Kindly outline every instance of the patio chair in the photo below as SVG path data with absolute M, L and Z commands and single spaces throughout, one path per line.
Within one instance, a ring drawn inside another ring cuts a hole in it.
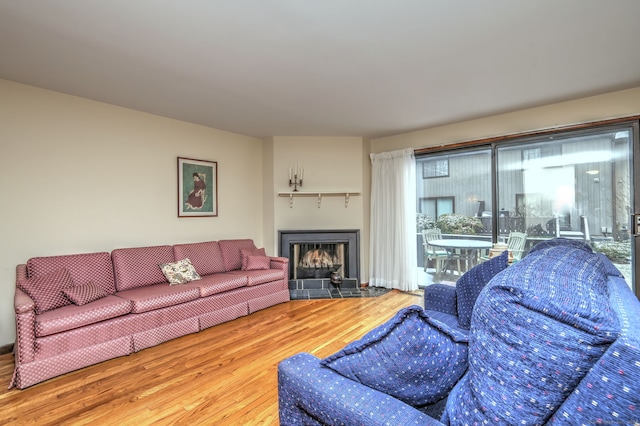
M 520 232 L 510 232 L 507 241 L 507 248 L 512 255 L 514 260 L 520 260 L 524 251 L 527 238 L 527 234 Z
M 426 272 L 428 261 L 435 261 L 436 276 L 440 276 L 444 262 L 447 260 L 448 256 L 447 251 L 439 249 L 428 244 L 429 241 L 442 238 L 440 229 L 435 228 L 433 229 L 425 229 L 422 231 L 422 235 L 424 251 L 424 271 Z

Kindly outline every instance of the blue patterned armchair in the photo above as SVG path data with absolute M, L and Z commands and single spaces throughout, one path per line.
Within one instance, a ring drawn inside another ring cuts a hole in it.
M 593 253 L 588 245 L 571 240 L 555 239 L 535 246 L 523 260 L 509 267 L 498 258 L 481 264 L 460 278 L 456 288 L 440 285 L 429 286 L 425 291 L 425 309 L 415 306 L 403 309 L 386 323 L 327 358 L 319 359 L 308 353 L 297 354 L 281 362 L 278 369 L 279 411 L 281 425 L 371 425 L 556 424 L 640 424 L 640 304 L 620 273 L 606 257 Z

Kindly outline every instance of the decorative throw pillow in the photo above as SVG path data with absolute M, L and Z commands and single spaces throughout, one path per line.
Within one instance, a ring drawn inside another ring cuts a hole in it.
M 24 291 L 34 300 L 35 306 L 36 314 L 40 314 L 47 311 L 72 304 L 63 294 L 63 290 L 74 285 L 71 275 L 67 269 L 62 268 L 41 276 L 30 278 L 26 280 L 18 281 L 17 285 Z
M 270 269 L 270 258 L 266 256 L 257 256 L 249 255 L 247 256 L 246 269 L 247 271 L 252 270 L 265 270 Z
M 545 424 L 549 418 L 571 393 L 619 334 L 620 326 L 610 303 L 605 284 L 607 278 L 596 255 L 570 245 L 559 245 L 530 253 L 519 262 L 494 277 L 481 293 L 473 311 L 473 324 L 469 339 L 469 370 L 448 397 L 443 424 Z
M 63 290 L 63 294 L 74 304 L 80 306 L 105 297 L 108 295 L 106 291 L 92 282 L 89 283 L 69 288 Z
M 171 285 L 182 284 L 192 281 L 201 279 L 201 278 L 193 266 L 189 258 L 184 258 L 186 259 L 171 263 L 164 263 L 160 265 L 161 270 Z
M 466 329 L 470 329 L 472 312 L 477 298 L 481 291 L 485 286 L 495 275 L 508 267 L 508 251 L 504 251 L 501 255 L 479 264 L 468 271 L 457 281 L 456 286 L 457 312 L 459 327 Z
M 445 396 L 467 369 L 467 335 L 452 329 L 442 323 L 429 317 L 420 306 L 410 306 L 399 311 L 391 320 L 369 332 L 361 339 L 351 343 L 335 354 L 323 359 L 320 363 L 344 376 L 395 397 L 413 406 L 418 407 L 438 401 Z
M 240 249 L 241 256 L 242 260 L 242 263 L 241 270 L 248 270 L 247 268 L 248 256 L 266 256 L 266 253 L 264 248 L 255 248 L 251 249 Z

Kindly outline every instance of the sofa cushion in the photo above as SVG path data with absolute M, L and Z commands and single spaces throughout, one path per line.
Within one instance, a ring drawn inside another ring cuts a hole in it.
M 447 424 L 460 422 L 484 424 L 544 424 L 616 338 L 619 332 L 619 323 L 609 301 L 604 275 L 598 256 L 583 249 L 564 244 L 548 246 L 530 253 L 519 262 L 494 277 L 478 297 L 472 316 L 472 326 L 469 339 L 469 372 L 449 396 L 443 422 Z
M 171 285 L 182 284 L 193 281 L 202 279 L 196 271 L 189 258 L 187 258 L 175 262 L 165 263 L 158 265 Z
M 567 246 L 585 251 L 591 254 L 593 251 L 590 245 L 585 242 L 581 240 L 577 240 L 560 237 L 553 238 L 543 241 L 536 244 L 530 249 L 529 253 L 532 253 L 536 251 L 546 249 L 551 247 L 560 246 Z
M 258 270 L 265 270 L 270 269 L 270 258 L 266 256 L 258 256 L 250 255 L 246 257 L 246 266 L 243 267 L 243 270 L 249 271 Z
M 265 252 L 264 248 L 256 248 L 254 249 L 240 249 L 241 257 L 242 261 L 241 266 L 241 270 L 248 270 L 248 266 L 249 256 L 266 256 L 266 252 Z M 268 269 L 270 268 L 265 268 Z
M 241 269 L 242 263 L 241 249 L 255 249 L 256 247 L 251 239 L 238 239 L 236 240 L 223 240 L 219 241 L 219 244 L 222 254 L 226 271 L 239 270 Z
M 68 299 L 74 304 L 80 306 L 105 297 L 109 295 L 102 288 L 92 283 L 85 284 L 64 289 L 63 293 L 67 299 Z
M 35 324 L 36 334 L 37 337 L 42 337 L 74 329 L 106 320 L 128 314 L 131 310 L 131 302 L 113 295 L 109 295 L 98 300 L 79 306 L 71 304 L 36 316 Z
M 344 376 L 417 407 L 436 402 L 444 397 L 464 373 L 467 367 L 467 336 L 451 329 L 439 322 L 429 318 L 420 306 L 410 306 L 399 311 L 391 320 L 369 332 L 361 339 L 347 345 L 344 349 L 322 360 L 321 365 L 328 367 Z
M 194 281 L 183 285 L 186 286 L 191 286 L 199 289 L 200 295 L 201 297 L 205 297 L 231 290 L 233 289 L 247 286 L 248 282 L 247 276 L 243 275 L 226 273 L 218 273 L 218 274 L 203 276 L 201 280 Z
M 247 277 L 247 286 L 253 286 L 274 281 L 281 280 L 285 278 L 285 272 L 281 270 L 274 269 L 270 269 L 266 270 L 238 271 L 231 271 L 227 273 Z
M 43 275 L 23 280 L 18 280 L 17 285 L 32 298 L 35 304 L 36 315 L 44 312 L 71 304 L 71 301 L 64 296 L 63 290 L 73 287 L 74 283 L 70 274 L 66 268 L 62 268 Z
M 173 249 L 175 259 L 180 259 L 189 258 L 196 270 L 201 276 L 223 272 L 225 272 L 225 267 L 218 241 L 205 242 L 173 245 Z
M 456 294 L 458 321 L 461 328 L 469 329 L 471 324 L 471 315 L 477 298 L 481 291 L 485 286 L 495 275 L 508 267 L 508 251 L 504 251 L 502 254 L 477 265 L 465 273 L 456 283 Z
M 602 262 L 603 265 L 605 270 L 605 273 L 610 276 L 625 278 L 621 271 L 617 268 L 605 254 L 601 253 L 596 253 Z
M 140 313 L 184 303 L 198 298 L 201 291 L 196 287 L 182 285 L 176 286 L 171 286 L 168 284 L 164 283 L 150 286 L 140 287 L 115 293 L 116 295 L 124 299 L 131 301 L 132 307 L 131 312 L 136 313 Z
M 35 277 L 47 274 L 56 270 L 63 268 L 67 269 L 71 275 L 75 285 L 80 285 L 92 282 L 102 288 L 109 294 L 115 293 L 115 285 L 113 267 L 110 253 L 106 252 L 97 252 L 95 253 L 88 253 L 30 258 L 27 262 L 28 277 Z
M 167 282 L 166 278 L 158 266 L 159 264 L 174 262 L 173 249 L 171 246 L 155 246 L 153 247 L 146 247 L 115 249 L 111 254 L 115 273 L 116 287 L 117 291 L 121 291 Z

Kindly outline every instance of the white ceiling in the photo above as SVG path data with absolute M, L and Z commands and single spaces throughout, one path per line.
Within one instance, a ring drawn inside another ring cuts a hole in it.
M 92 99 L 251 136 L 363 136 L 373 138 L 618 90 L 640 86 L 640 0 L 191 0 L 1 0 L 0 5 L 0 78 Z

